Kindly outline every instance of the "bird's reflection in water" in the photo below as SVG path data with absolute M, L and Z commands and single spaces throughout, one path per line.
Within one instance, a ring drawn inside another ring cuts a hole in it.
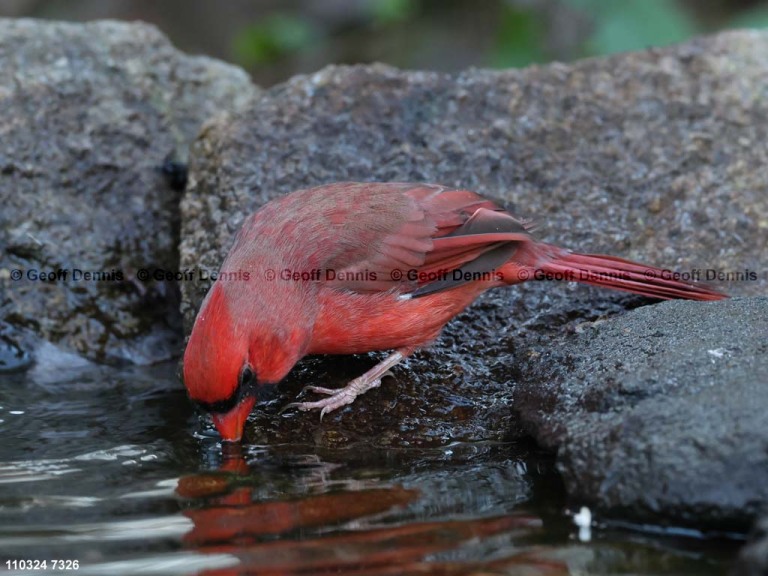
M 238 559 L 239 566 L 205 572 L 206 576 L 243 574 L 278 575 L 338 573 L 363 575 L 382 574 L 513 574 L 549 575 L 569 573 L 566 563 L 550 557 L 547 549 L 524 544 L 526 538 L 537 533 L 542 524 L 540 518 L 518 513 L 446 518 L 439 510 L 434 510 L 434 520 L 418 520 L 408 509 L 422 508 L 430 496 L 425 490 L 377 480 L 347 481 L 340 485 L 322 480 L 334 466 L 317 461 L 315 466 L 308 466 L 307 484 L 312 488 L 303 494 L 283 499 L 265 498 L 259 479 L 258 465 L 250 466 L 236 449 L 223 460 L 218 471 L 184 477 L 179 481 L 177 492 L 190 506 L 184 513 L 193 521 L 193 529 L 184 536 L 184 545 L 201 553 L 228 554 Z

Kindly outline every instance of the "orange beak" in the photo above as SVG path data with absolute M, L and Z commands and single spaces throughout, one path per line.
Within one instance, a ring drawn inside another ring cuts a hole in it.
M 238 442 L 242 437 L 244 426 L 251 411 L 255 405 L 256 399 L 251 397 L 246 397 L 229 412 L 222 414 L 216 414 L 212 415 L 213 422 L 216 428 L 225 442 Z

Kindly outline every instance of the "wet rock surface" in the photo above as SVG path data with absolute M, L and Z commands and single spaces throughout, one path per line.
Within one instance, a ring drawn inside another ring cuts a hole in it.
M 538 441 L 558 452 L 558 465 L 571 498 L 617 515 L 652 521 L 664 520 L 723 531 L 748 529 L 751 521 L 768 502 L 768 386 L 768 297 L 755 297 L 706 304 L 678 301 L 643 307 L 619 317 L 578 325 L 575 334 L 553 338 L 539 337 L 535 353 L 520 365 L 522 377 L 515 385 L 515 406 Z
M 764 516 L 757 522 L 748 542 L 742 550 L 738 560 L 732 572 L 732 576 L 763 576 L 768 573 L 768 516 Z
M 267 201 L 299 188 L 342 180 L 427 181 L 468 188 L 500 199 L 517 215 L 538 221 L 538 238 L 582 251 L 608 253 L 694 274 L 731 279 L 715 283 L 735 296 L 762 294 L 767 284 L 768 202 L 766 174 L 768 130 L 765 86 L 767 34 L 742 32 L 701 39 L 680 46 L 576 63 L 499 72 L 474 70 L 456 76 L 396 70 L 385 66 L 332 67 L 271 89 L 250 108 L 209 123 L 192 151 L 189 190 L 183 201 L 181 266 L 216 271 L 244 217 Z M 339 386 L 374 364 L 370 357 L 309 359 L 299 365 L 252 419 L 247 439 L 258 442 L 304 442 L 318 447 L 356 444 L 413 446 L 457 440 L 495 441 L 531 435 L 558 454 L 559 465 L 573 499 L 633 518 L 667 519 L 678 524 L 746 526 L 758 502 L 768 499 L 759 477 L 765 463 L 765 379 L 764 299 L 742 299 L 711 304 L 683 303 L 646 306 L 651 300 L 610 291 L 544 281 L 487 294 L 450 325 L 435 345 L 394 370 L 396 378 L 321 421 L 314 415 L 276 412 L 308 383 Z M 208 284 L 184 282 L 183 312 L 188 330 Z
M 219 110 L 236 108 L 256 91 L 244 71 L 207 58 L 187 56 L 179 52 L 153 26 L 105 21 L 77 24 L 24 20 L 0 20 L 0 269 L 0 323 L 11 354 L 6 364 L 18 367 L 14 358 L 33 355 L 33 350 L 12 351 L 42 339 L 97 361 L 146 363 L 169 357 L 179 351 L 178 290 L 174 280 L 155 279 L 155 270 L 173 273 L 178 269 L 179 202 L 183 180 L 163 168 L 167 160 L 186 161 L 189 143 L 204 121 Z

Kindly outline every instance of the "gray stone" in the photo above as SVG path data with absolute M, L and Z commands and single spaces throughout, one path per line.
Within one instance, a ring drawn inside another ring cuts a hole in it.
M 331 67 L 269 90 L 254 106 L 210 123 L 192 151 L 190 186 L 182 204 L 181 268 L 199 266 L 208 273 L 217 269 L 244 217 L 269 200 L 299 188 L 336 181 L 426 181 L 467 188 L 501 199 L 516 215 L 538 221 L 538 238 L 581 251 L 614 254 L 663 267 L 732 278 L 714 284 L 734 295 L 762 294 L 768 284 L 768 171 L 768 101 L 766 88 L 768 33 L 733 32 L 667 48 L 579 62 L 507 71 L 471 70 L 458 75 L 400 71 L 385 66 Z M 625 317 L 625 312 L 651 300 L 572 284 L 533 283 L 487 294 L 449 325 L 434 346 L 395 371 L 396 378 L 319 423 L 316 416 L 289 414 L 277 419 L 274 411 L 310 382 L 338 386 L 371 366 L 373 359 L 309 359 L 292 372 L 273 402 L 263 403 L 248 434 L 255 442 L 310 441 L 320 446 L 353 444 L 413 446 L 461 440 L 479 442 L 521 438 L 527 431 L 558 453 L 559 465 L 574 497 L 640 520 L 650 515 L 696 526 L 723 522 L 742 527 L 755 512 L 751 504 L 739 514 L 738 503 L 766 499 L 762 488 L 748 483 L 759 477 L 764 451 L 739 464 L 726 450 L 760 449 L 766 436 L 756 406 L 766 398 L 757 384 L 765 381 L 764 365 L 756 337 L 765 318 L 763 299 L 710 304 L 689 303 L 648 307 Z M 640 355 L 625 369 L 605 364 L 617 382 L 594 376 L 586 381 L 569 376 L 578 366 L 580 376 L 614 348 L 628 359 L 632 344 L 647 346 L 650 338 L 662 364 Z M 183 310 L 188 330 L 207 287 L 206 281 L 183 283 Z M 671 461 L 680 454 L 692 469 L 680 478 L 719 473 L 690 486 L 666 484 L 683 464 Z M 587 424 L 579 425 L 582 407 L 568 403 L 587 393 L 599 399 Z M 611 430 L 638 431 L 619 445 Z M 625 486 L 612 484 L 615 473 L 626 468 Z M 645 326 L 633 341 L 622 329 Z M 646 494 L 655 473 L 661 485 Z M 583 358 L 565 353 L 574 345 Z M 628 392 L 610 392 L 626 383 Z
M 172 189 L 160 169 L 166 159 L 186 160 L 189 144 L 205 120 L 222 109 L 233 109 L 244 104 L 257 90 L 242 70 L 208 58 L 183 56 L 153 26 L 106 21 L 74 24 L 27 20 L 0 20 L 0 263 L 0 323 L 16 333 L 16 341 L 28 341 L 22 330 L 94 360 L 148 362 L 168 357 L 179 348 L 178 291 L 175 281 L 138 280 L 138 270 L 178 270 L 179 190 Z M 102 280 L 86 280 L 76 271 L 106 273 Z M 61 270 L 67 275 L 42 282 L 37 275 Z
M 768 501 L 768 297 L 738 298 L 707 304 L 677 301 L 639 308 L 622 316 L 577 326 L 576 333 L 555 338 L 538 337 L 532 348 L 542 352 L 519 365 L 522 376 L 515 389 L 515 404 L 539 442 L 558 451 L 558 465 L 572 501 L 641 520 L 676 522 L 719 530 L 744 530 Z
M 763 516 L 756 524 L 746 545 L 742 548 L 732 574 L 734 576 L 765 576 L 768 572 L 768 517 Z

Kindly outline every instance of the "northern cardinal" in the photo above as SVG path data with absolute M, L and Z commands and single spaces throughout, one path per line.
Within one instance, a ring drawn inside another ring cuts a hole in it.
M 445 324 L 486 290 L 538 278 L 581 282 L 663 299 L 719 300 L 727 296 L 707 288 L 671 278 L 670 272 L 610 256 L 580 254 L 535 240 L 530 233 L 531 226 L 475 192 L 429 184 L 397 183 L 336 183 L 298 191 L 270 202 L 246 219 L 197 317 L 184 355 L 184 379 L 190 398 L 208 411 L 224 441 L 238 442 L 261 385 L 279 383 L 302 357 L 309 354 L 349 354 L 391 349 L 395 352 L 341 390 L 312 386 L 310 390 L 328 397 L 317 401 L 291 404 L 301 410 L 321 409 L 321 416 L 353 401 L 355 397 L 380 384 L 381 378 L 398 362 L 435 339 Z

